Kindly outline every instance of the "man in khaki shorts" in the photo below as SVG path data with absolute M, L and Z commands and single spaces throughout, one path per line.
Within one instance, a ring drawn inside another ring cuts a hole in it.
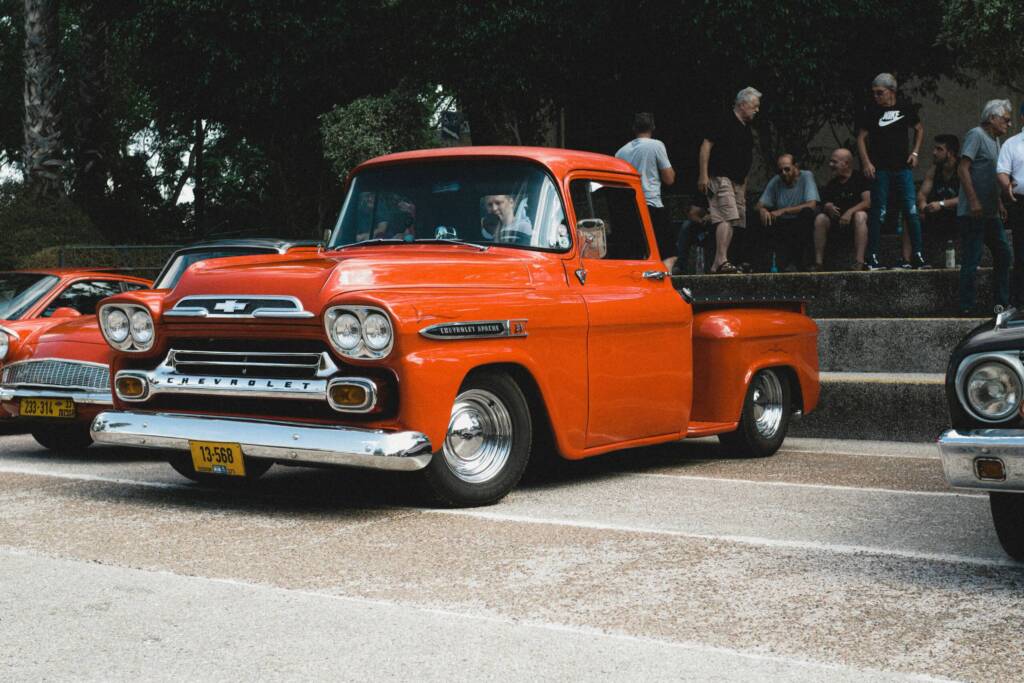
M 759 111 L 761 93 L 752 87 L 746 87 L 737 94 L 732 112 L 722 117 L 704 139 L 700 149 L 700 165 L 698 190 L 709 198 L 709 214 L 716 233 L 716 254 L 711 273 L 735 273 L 739 270 L 728 261 L 728 249 L 732 239 L 734 227 L 745 227 L 746 206 L 745 195 L 745 186 L 752 162 L 753 140 L 750 124 Z

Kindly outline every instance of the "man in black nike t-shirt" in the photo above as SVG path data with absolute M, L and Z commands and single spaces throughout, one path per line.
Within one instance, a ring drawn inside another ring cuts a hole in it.
M 874 103 L 865 109 L 857 124 L 858 131 L 857 144 L 865 177 L 871 181 L 871 204 L 867 254 L 862 269 L 869 270 L 884 269 L 877 257 L 881 227 L 885 220 L 890 194 L 894 194 L 898 207 L 902 210 L 912 244 L 911 267 L 916 268 L 927 267 L 922 254 L 921 227 L 911 169 L 917 166 L 919 151 L 924 138 L 924 129 L 914 105 L 907 102 L 898 102 L 896 96 L 897 82 L 891 74 L 883 73 L 876 76 L 871 87 Z M 912 149 L 908 152 L 908 135 L 912 130 L 914 134 Z

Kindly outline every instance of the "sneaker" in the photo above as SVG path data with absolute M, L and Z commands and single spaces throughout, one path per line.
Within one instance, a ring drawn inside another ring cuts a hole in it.
M 912 263 L 907 261 L 900 259 L 894 264 L 893 269 L 898 269 L 909 270 L 913 268 Z
M 931 267 L 925 260 L 920 252 L 916 252 L 912 255 L 910 263 L 908 267 L 915 269 L 931 269 Z
M 885 270 L 889 269 L 878 261 L 877 255 L 873 254 L 869 254 L 866 258 L 864 266 L 864 270 L 871 271 Z

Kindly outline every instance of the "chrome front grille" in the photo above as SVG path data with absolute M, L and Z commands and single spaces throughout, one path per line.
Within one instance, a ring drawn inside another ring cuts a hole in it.
M 165 362 L 175 372 L 183 375 L 229 377 L 254 377 L 278 379 L 303 379 L 321 378 L 337 373 L 337 368 L 326 352 L 223 351 L 219 350 L 177 350 L 171 349 Z
M 40 386 L 110 392 L 110 371 L 107 365 L 55 359 L 42 359 L 17 362 L 2 368 L 2 384 L 6 386 Z

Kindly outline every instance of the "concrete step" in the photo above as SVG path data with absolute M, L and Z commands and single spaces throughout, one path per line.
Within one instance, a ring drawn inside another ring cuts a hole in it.
M 689 287 L 697 302 L 776 300 L 782 299 L 807 301 L 809 314 L 815 318 L 897 318 L 952 317 L 958 314 L 958 270 L 934 269 L 913 271 L 895 270 L 868 272 L 804 273 L 763 273 L 728 275 L 676 276 L 672 280 L 676 287 Z M 990 315 L 993 306 L 991 269 L 980 269 L 977 276 L 977 315 L 984 317 Z
M 927 373 L 945 373 L 951 349 L 971 330 L 987 320 L 982 318 L 826 318 L 816 320 L 819 330 L 819 366 L 822 371 L 845 372 Z
M 871 373 L 821 372 L 821 395 L 818 409 L 791 425 L 790 434 L 802 437 L 933 442 L 949 423 L 944 388 L 944 375 L 940 373 Z

